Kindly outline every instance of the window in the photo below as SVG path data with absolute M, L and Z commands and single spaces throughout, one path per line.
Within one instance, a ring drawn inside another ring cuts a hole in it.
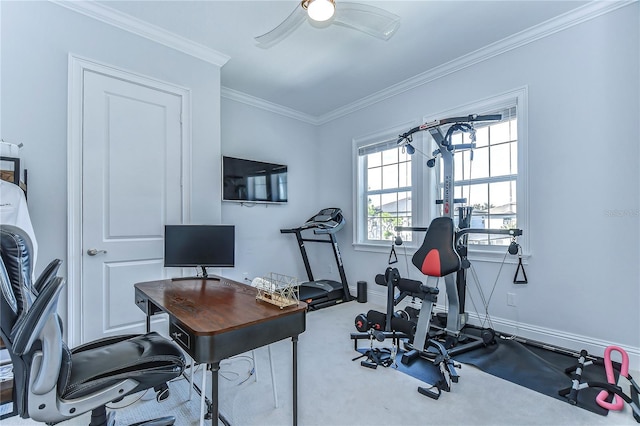
M 402 148 L 395 147 L 371 153 L 363 154 L 364 165 L 367 187 L 365 191 L 367 202 L 367 239 L 375 241 L 383 240 L 388 241 L 395 235 L 394 226 L 410 226 L 412 213 L 411 202 L 411 158 Z
M 501 121 L 475 122 L 475 141 L 471 141 L 471 133 L 461 131 L 453 132 L 450 139 L 453 145 L 475 144 L 474 149 L 455 149 L 453 157 L 453 178 L 454 199 L 466 199 L 465 204 L 455 204 L 454 219 L 458 223 L 458 206 L 472 207 L 469 227 L 487 229 L 523 229 L 523 235 L 517 239 L 524 252 L 528 252 L 527 238 L 526 153 L 526 87 L 509 93 L 425 118 L 423 122 L 473 114 L 502 114 Z M 397 145 L 397 136 L 422 123 L 413 122 L 363 137 L 354 139 L 354 179 L 356 191 L 354 241 L 357 248 L 381 246 L 387 251 L 392 238 L 396 236 L 395 225 L 427 227 L 432 219 L 443 214 L 443 206 L 436 201 L 443 198 L 444 176 L 441 155 L 436 156 L 435 167 L 429 168 L 427 164 L 438 145 L 428 131 L 414 132 L 411 144 L 416 150 L 412 156 L 401 146 Z M 502 253 L 511 240 L 509 236 L 492 234 L 468 234 L 469 253 Z M 408 247 L 417 247 L 425 236 L 423 232 L 401 232 L 401 237 Z M 450 126 L 444 124 L 441 129 L 445 135 Z
M 498 110 L 481 112 L 484 114 L 502 114 L 502 121 L 475 123 L 475 148 L 455 151 L 454 158 L 454 198 L 467 200 L 464 205 L 472 208 L 471 218 L 468 227 L 484 229 L 512 229 L 518 227 L 517 213 L 518 143 L 516 106 L 514 101 L 514 105 Z M 511 237 L 495 234 L 468 234 L 468 245 L 509 245 Z M 452 134 L 451 141 L 453 145 L 471 144 L 470 133 L 459 131 Z M 444 176 L 443 168 L 439 162 L 439 191 L 442 195 Z M 458 226 L 458 213 L 453 218 Z
M 356 181 L 358 187 L 356 229 L 355 239 L 358 244 L 382 245 L 386 248 L 396 235 L 395 226 L 412 226 L 415 222 L 419 210 L 418 201 L 423 197 L 417 192 L 421 187 L 416 184 L 420 175 L 420 158 L 410 155 L 405 148 L 397 144 L 398 135 L 417 123 L 410 123 L 354 141 L 357 176 Z M 410 232 L 406 242 L 411 242 Z

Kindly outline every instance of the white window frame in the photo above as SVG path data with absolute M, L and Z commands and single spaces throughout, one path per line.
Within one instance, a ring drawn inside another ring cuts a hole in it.
M 353 237 L 353 246 L 357 250 L 380 252 L 388 252 L 392 242 L 381 240 L 377 241 L 368 240 L 368 225 L 367 221 L 368 205 L 366 198 L 366 171 L 361 166 L 362 160 L 359 155 L 359 150 L 364 147 L 397 141 L 399 135 L 416 126 L 421 124 L 416 120 L 385 129 L 352 139 L 353 179 L 354 196 L 353 203 L 354 218 Z M 423 182 L 426 167 L 422 156 L 414 154 L 411 158 L 411 167 L 412 219 L 413 223 L 425 220 L 424 192 L 421 185 L 416 185 L 417 182 Z M 413 144 L 418 150 L 423 151 L 423 143 L 427 135 L 418 135 L 414 140 Z M 407 244 L 408 248 L 417 248 L 415 240 Z
M 354 222 L 353 233 L 353 245 L 356 250 L 379 252 L 388 252 L 392 242 L 383 241 L 377 242 L 367 240 L 367 222 L 368 202 L 364 199 L 366 178 L 360 164 L 359 149 L 368 146 L 395 139 L 401 134 L 418 125 L 438 119 L 473 114 L 480 114 L 516 103 L 517 133 L 517 177 L 516 181 L 517 225 L 524 233 L 517 239 L 522 249 L 522 255 L 525 260 L 530 256 L 528 182 L 528 88 L 524 86 L 505 93 L 434 114 L 424 116 L 422 122 L 414 121 L 408 122 L 352 139 L 353 179 L 354 196 L 353 201 Z M 419 132 L 414 134 L 412 145 L 417 149 L 412 158 L 412 216 L 413 226 L 426 227 L 439 213 L 441 207 L 434 205 L 439 193 L 436 176 L 439 176 L 440 159 L 436 160 L 437 167 L 431 169 L 426 167 L 426 162 L 433 152 L 435 144 L 428 132 Z M 469 249 L 469 258 L 473 260 L 481 260 L 501 262 L 505 259 L 504 254 L 506 250 L 505 246 L 471 245 Z M 404 244 L 410 254 L 420 245 L 424 237 L 424 232 L 414 232 L 411 242 Z M 507 261 L 515 261 L 512 256 L 507 256 Z
M 529 240 L 528 169 L 528 113 L 527 109 L 528 101 L 528 88 L 525 86 L 508 92 L 479 101 L 424 117 L 424 122 L 429 122 L 434 120 L 457 116 L 463 116 L 471 114 L 484 114 L 511 106 L 516 104 L 517 134 L 517 176 L 516 181 L 517 227 L 523 231 L 523 235 L 517 238 L 517 242 L 521 245 L 523 258 L 528 258 L 530 253 L 529 246 Z M 503 261 L 506 250 L 506 246 L 478 245 L 469 245 L 468 252 L 469 258 L 474 260 Z M 441 161 L 439 159 L 435 168 L 438 175 Z M 439 196 L 439 190 L 431 193 L 432 197 Z M 513 256 L 508 256 L 507 261 L 514 261 Z M 435 203 L 434 197 L 429 202 Z

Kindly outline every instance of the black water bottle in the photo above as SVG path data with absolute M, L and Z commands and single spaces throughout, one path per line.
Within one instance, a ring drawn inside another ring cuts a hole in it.
M 366 303 L 367 301 L 367 282 L 365 281 L 358 281 L 357 284 L 357 301 L 360 303 Z

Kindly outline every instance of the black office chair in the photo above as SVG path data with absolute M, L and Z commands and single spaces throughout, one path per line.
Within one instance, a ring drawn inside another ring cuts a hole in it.
M 130 335 L 104 338 L 69 350 L 62 338 L 62 322 L 57 313 L 57 303 L 65 282 L 63 278 L 56 276 L 61 261 L 52 261 L 37 281 L 32 286 L 29 239 L 18 228 L 2 225 L 0 229 L 0 333 L 13 362 L 14 380 L 14 401 L 19 416 L 50 424 L 54 424 L 92 411 L 90 426 L 115 424 L 113 412 L 107 414 L 105 404 L 119 400 L 127 395 L 151 388 L 156 389 L 158 401 L 168 396 L 167 382 L 179 376 L 185 367 L 185 356 L 174 343 L 154 332 L 141 335 Z M 152 421 L 153 426 L 174 424 L 175 418 L 166 417 Z

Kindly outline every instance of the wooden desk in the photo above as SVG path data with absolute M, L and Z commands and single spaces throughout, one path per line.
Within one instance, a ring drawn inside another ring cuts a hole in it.
M 229 424 L 219 412 L 218 399 L 218 375 L 220 360 L 290 337 L 292 338 L 293 356 L 293 425 L 297 425 L 297 347 L 298 335 L 306 330 L 306 306 L 304 302 L 281 309 L 276 306 L 256 299 L 257 289 L 219 276 L 213 279 L 163 280 L 135 284 L 135 303 L 147 316 L 147 330 L 150 331 L 150 316 L 159 313 L 167 313 L 169 317 L 169 334 L 196 362 L 208 364 L 212 371 L 212 388 L 211 392 L 212 412 L 212 423 L 219 417 L 225 424 Z

